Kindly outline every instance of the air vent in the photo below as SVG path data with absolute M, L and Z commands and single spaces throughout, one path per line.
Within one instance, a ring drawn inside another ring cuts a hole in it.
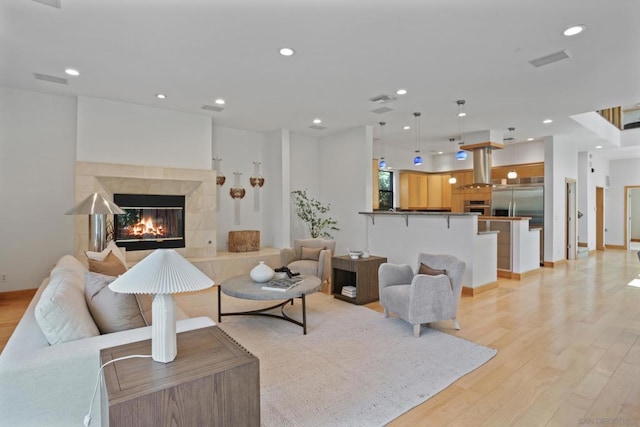
M 371 111 L 371 112 L 379 114 L 383 114 L 388 112 L 393 111 L 393 109 L 385 106 L 377 109 Z
M 67 85 L 68 84 L 68 80 L 64 78 L 57 77 L 38 73 L 34 73 L 34 76 L 36 79 L 50 82 L 54 83 Z
M 61 7 L 61 0 L 33 0 L 33 1 L 49 6 L 60 9 Z
M 207 105 L 205 105 L 201 107 L 201 109 L 211 111 L 217 112 L 221 112 L 225 109 L 217 106 Z
M 556 52 L 549 55 L 528 61 L 532 66 L 537 68 L 556 62 L 566 59 L 570 58 L 569 54 L 565 49 L 560 51 Z
M 326 128 L 326 127 L 318 125 L 312 125 L 308 127 L 315 130 L 325 130 Z
M 383 104 L 395 101 L 397 98 L 386 95 L 382 94 L 384 95 L 379 95 L 369 99 L 371 100 L 369 101 L 379 104 Z

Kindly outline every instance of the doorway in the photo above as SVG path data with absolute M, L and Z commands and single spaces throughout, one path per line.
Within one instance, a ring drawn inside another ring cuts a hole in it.
M 629 250 L 640 250 L 640 186 L 625 186 L 625 247 Z
M 566 191 L 566 259 L 571 260 L 577 260 L 577 200 L 576 187 L 576 180 L 567 178 L 565 179 Z
M 604 233 L 605 233 L 604 224 L 604 217 L 605 213 L 604 210 L 605 205 L 604 202 L 604 187 L 596 187 L 596 250 L 605 250 Z

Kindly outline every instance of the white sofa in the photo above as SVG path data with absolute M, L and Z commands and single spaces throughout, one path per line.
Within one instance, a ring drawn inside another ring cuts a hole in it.
M 82 426 L 84 418 L 88 411 L 99 368 L 99 354 L 101 349 L 151 338 L 151 326 L 144 327 L 101 335 L 50 345 L 36 319 L 36 306 L 43 292 L 49 283 L 51 277 L 47 277 L 41 284 L 25 313 L 0 356 L 0 426 Z M 177 321 L 177 331 L 180 332 L 210 326 L 215 324 L 209 317 L 199 317 Z M 100 426 L 100 390 L 93 405 L 91 417 L 91 426 Z

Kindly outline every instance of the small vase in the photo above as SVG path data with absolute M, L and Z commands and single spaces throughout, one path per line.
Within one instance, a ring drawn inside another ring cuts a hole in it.
M 250 275 L 251 279 L 255 282 L 261 283 L 266 282 L 272 279 L 274 275 L 274 270 L 270 267 L 263 262 L 265 261 L 260 261 L 259 264 L 250 271 Z

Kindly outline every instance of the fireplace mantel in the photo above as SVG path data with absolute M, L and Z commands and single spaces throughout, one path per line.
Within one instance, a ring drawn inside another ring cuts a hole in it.
M 93 192 L 103 192 L 112 200 L 114 193 L 146 194 L 167 194 L 184 195 L 186 199 L 185 233 L 186 247 L 177 249 L 184 257 L 216 257 L 216 195 L 215 172 L 211 170 L 167 168 L 91 162 L 76 162 L 76 202 L 81 201 Z M 77 259 L 84 259 L 84 253 L 88 248 L 88 217 L 80 215 L 75 217 L 75 246 Z M 136 261 L 145 257 L 150 251 L 127 252 L 127 260 Z

